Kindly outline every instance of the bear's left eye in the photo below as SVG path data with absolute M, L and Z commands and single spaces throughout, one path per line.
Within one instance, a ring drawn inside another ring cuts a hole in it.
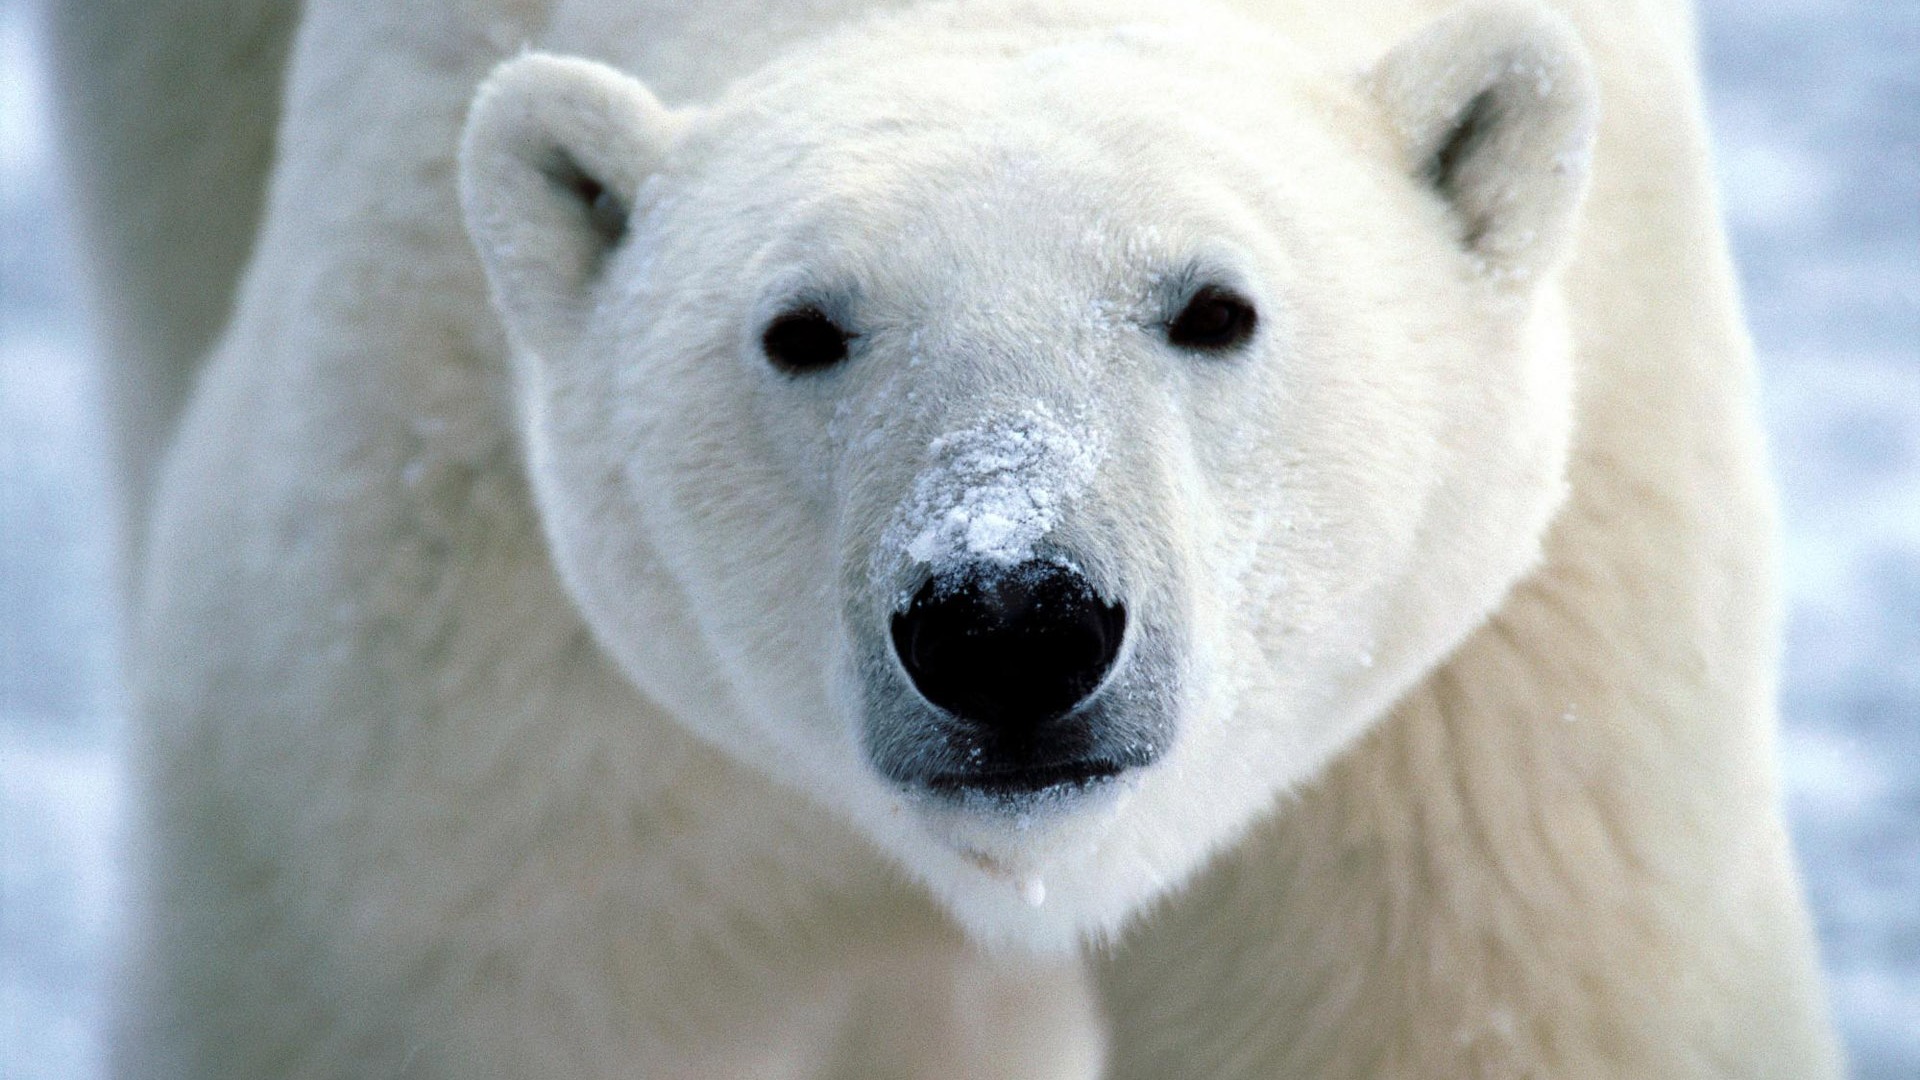
M 792 374 L 806 374 L 829 367 L 846 358 L 850 335 L 818 309 L 804 308 L 781 314 L 769 324 L 762 337 L 763 352 L 775 366 Z
M 1167 326 L 1168 341 L 1181 348 L 1204 351 L 1221 351 L 1240 345 L 1252 335 L 1258 318 L 1252 304 L 1243 297 L 1224 287 L 1209 285 L 1198 290 L 1181 311 Z

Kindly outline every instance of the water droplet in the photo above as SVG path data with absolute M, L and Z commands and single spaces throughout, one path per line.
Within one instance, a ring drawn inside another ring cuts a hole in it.
M 1032 876 L 1021 880 L 1018 884 L 1019 893 L 1022 900 L 1031 907 L 1038 908 L 1044 905 L 1046 898 L 1046 888 L 1043 880 L 1037 876 Z

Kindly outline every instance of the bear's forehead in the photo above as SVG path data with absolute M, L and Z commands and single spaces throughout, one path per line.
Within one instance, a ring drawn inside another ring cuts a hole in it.
M 826 41 L 735 83 L 710 110 L 709 137 L 701 143 L 777 159 L 810 147 L 824 154 L 912 156 L 916 146 L 1005 142 L 1105 144 L 1108 150 L 1126 149 L 1143 161 L 1190 143 L 1247 138 L 1260 128 L 1314 118 L 1325 120 L 1330 99 L 1352 96 L 1353 80 L 1324 72 L 1305 60 L 1277 63 L 1275 51 L 1222 46 L 1218 38 L 1182 33 L 1158 25 L 1126 25 L 1026 35 L 973 34 L 924 36 L 883 34 Z
M 1101 147 L 1067 148 L 1049 133 L 984 127 L 934 147 L 891 153 L 878 146 L 869 162 L 830 156 L 824 167 L 770 182 L 758 191 L 758 217 L 765 225 L 764 267 L 804 267 L 804 276 L 830 290 L 869 291 L 868 300 L 905 304 L 925 315 L 986 305 L 1006 317 L 1029 305 L 1100 299 L 1130 309 L 1150 304 L 1150 291 L 1199 262 L 1213 266 L 1242 264 L 1250 214 L 1234 185 L 1195 183 L 1188 168 L 1147 169 Z
M 1329 168 L 1344 175 L 1357 159 L 1333 130 L 1356 94 L 1343 81 L 1308 72 L 1262 73 L 1260 87 L 1246 86 L 1243 72 L 1217 70 L 1196 77 L 1192 63 L 1165 64 L 1146 30 L 1126 29 L 1092 35 L 899 55 L 881 65 L 871 53 L 825 51 L 796 73 L 740 87 L 702 112 L 676 151 L 669 207 L 700 207 L 702 212 L 657 217 L 675 237 L 676 266 L 702 266 L 753 289 L 830 295 L 862 292 L 929 314 L 959 301 L 1002 309 L 1032 303 L 1108 303 L 1144 311 L 1163 300 L 1161 283 L 1187 276 L 1246 278 L 1232 269 L 1272 266 L 1276 255 L 1300 246 L 1294 219 L 1326 208 L 1293 196 L 1302 189 L 1325 190 Z M 726 242 L 715 244 L 713 222 L 727 219 Z
M 866 94 L 858 107 L 814 123 L 770 104 L 724 120 L 687 149 L 687 178 L 705 194 L 780 233 L 885 233 L 898 246 L 1013 230 L 1035 241 L 1111 233 L 1119 224 L 1153 220 L 1173 231 L 1263 187 L 1268 176 L 1250 159 L 1239 133 L 1212 117 L 1157 109 L 1109 110 L 1051 86 L 1013 86 L 977 96 L 941 90 L 884 102 Z
M 1271 178 L 1309 160 L 1321 168 L 1349 154 L 1344 146 L 1355 102 L 1352 82 L 1300 67 L 1278 72 L 1269 53 L 1258 68 L 1236 69 L 1230 56 L 1203 68 L 1159 45 L 1151 28 L 1124 27 L 1017 43 L 994 40 L 894 56 L 884 64 L 868 52 L 825 49 L 776 79 L 748 79 L 703 114 L 681 146 L 680 163 L 701 188 L 743 211 L 773 203 L 829 210 L 836 204 L 870 221 L 888 214 L 948 223 L 1002 216 L 1134 213 L 1178 217 L 1223 194 L 1254 193 Z

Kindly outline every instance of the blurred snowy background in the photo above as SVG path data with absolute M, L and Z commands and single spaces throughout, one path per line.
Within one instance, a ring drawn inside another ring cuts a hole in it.
M 1858 1080 L 1920 1079 L 1920 0 L 1702 0 L 1703 46 L 1726 205 L 1761 354 L 1766 414 L 1786 506 L 1788 619 L 1782 748 L 1789 810 L 1820 931 L 1836 1009 Z M 98 1019 L 112 867 L 108 831 L 121 783 L 110 748 L 119 733 L 112 680 L 110 528 L 97 391 L 68 224 L 53 174 L 44 63 L 29 3 L 0 0 L 0 1080 L 89 1080 L 102 1075 Z

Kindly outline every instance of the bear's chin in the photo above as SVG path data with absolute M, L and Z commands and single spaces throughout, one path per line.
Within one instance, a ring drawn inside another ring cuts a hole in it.
M 1112 778 L 1085 784 L 1060 784 L 1012 799 L 977 792 L 953 797 L 921 793 L 905 794 L 879 839 L 907 871 L 924 882 L 956 921 L 981 945 L 1049 953 L 1070 950 L 1089 937 L 1103 936 L 1133 905 L 1111 895 L 1102 870 L 1123 846 L 1125 810 L 1142 782 L 1139 769 Z

